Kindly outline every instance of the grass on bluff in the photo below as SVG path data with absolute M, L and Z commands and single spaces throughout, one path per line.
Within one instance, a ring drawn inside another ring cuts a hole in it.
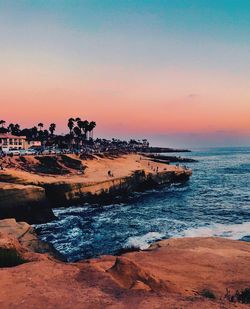
M 15 249 L 6 249 L 0 248 L 0 268 L 7 267 L 12 267 L 20 265 L 26 263 L 27 261 L 22 258 L 17 252 Z
M 39 165 L 36 165 L 35 170 L 40 173 L 60 175 L 71 173 L 69 169 L 72 169 L 83 172 L 86 167 L 84 167 L 81 161 L 81 160 L 76 159 L 66 155 L 61 155 L 59 156 L 36 156 L 35 159 L 39 161 Z
M 56 174 L 66 174 L 70 172 L 68 171 L 61 166 L 58 162 L 57 157 L 53 156 L 37 156 L 34 158 L 38 160 L 40 164 L 36 168 L 37 172 L 43 173 Z
M 84 170 L 84 166 L 82 164 L 81 160 L 75 159 L 66 155 L 62 155 L 60 156 L 61 158 L 61 162 L 68 168 L 69 168 L 77 170 Z

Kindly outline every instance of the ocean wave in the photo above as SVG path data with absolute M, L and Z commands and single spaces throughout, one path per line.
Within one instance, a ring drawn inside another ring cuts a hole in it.
M 249 235 L 250 233 L 250 222 L 245 222 L 241 224 L 212 224 L 208 226 L 205 226 L 196 228 L 192 228 L 185 230 L 180 234 L 175 236 L 178 237 L 222 237 L 239 240 L 240 239 Z
M 146 234 L 141 236 L 135 236 L 129 237 L 127 241 L 124 246 L 124 248 L 138 248 L 142 250 L 144 250 L 148 248 L 152 242 L 154 242 L 162 239 L 165 235 L 161 233 L 157 232 L 150 232 Z
M 86 211 L 88 209 L 88 205 L 85 204 L 84 206 L 72 206 L 68 208 L 54 208 L 52 209 L 55 216 L 65 215 L 66 213 L 66 215 L 71 214 L 78 214 L 78 213 Z

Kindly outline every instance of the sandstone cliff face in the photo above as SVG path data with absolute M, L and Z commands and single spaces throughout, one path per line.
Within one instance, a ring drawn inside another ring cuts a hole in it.
M 137 170 L 130 175 L 123 177 L 111 178 L 107 180 L 94 182 L 78 181 L 67 180 L 61 181 L 49 181 L 39 182 L 35 185 L 29 185 L 24 179 L 23 184 L 21 178 L 12 178 L 6 174 L 1 175 L 1 179 L 10 181 L 12 179 L 13 183 L 4 182 L 0 183 L 0 218 L 9 218 L 13 217 L 20 221 L 24 220 L 30 223 L 40 223 L 47 222 L 55 218 L 54 217 L 51 207 L 61 207 L 84 202 L 97 203 L 104 204 L 112 201 L 116 196 L 122 198 L 135 191 L 143 191 L 172 183 L 185 181 L 191 176 L 192 172 L 183 170 L 179 171 L 166 171 L 158 173 L 146 173 L 142 170 Z
M 58 308 L 62 309 L 71 308 L 87 309 L 104 308 L 136 308 L 140 309 L 163 308 L 200 308 L 204 309 L 217 308 L 249 308 L 249 305 L 241 303 L 238 298 L 231 298 L 237 290 L 241 291 L 250 287 L 250 243 L 228 240 L 220 238 L 194 238 L 172 239 L 158 242 L 145 251 L 128 253 L 121 256 L 107 256 L 71 264 L 57 261 L 46 254 L 36 253 L 37 249 L 34 231 L 26 223 L 18 223 L 13 220 L 2 220 L 0 224 L 0 250 L 8 248 L 16 250 L 25 261 L 25 263 L 11 268 L 0 268 L 0 308 L 9 308 L 29 309 L 38 308 Z
M 10 218 L 14 217 L 18 220 L 25 220 L 29 222 L 35 223 L 39 223 L 45 219 L 49 220 L 54 218 L 53 214 L 49 206 L 46 196 L 44 188 L 38 186 L 24 185 L 15 184 L 9 183 L 0 183 L 0 219 L 5 218 Z
M 110 201 L 112 201 L 114 197 L 125 196 L 132 192 L 139 191 L 143 191 L 164 185 L 170 184 L 176 182 L 186 181 L 191 175 L 191 171 L 175 172 L 165 172 L 154 174 L 147 174 L 143 171 L 135 171 L 131 176 L 116 178 L 112 178 L 112 179 L 94 183 L 57 183 L 45 184 L 46 195 L 48 199 L 55 207 L 80 202 L 91 202 L 100 203 Z

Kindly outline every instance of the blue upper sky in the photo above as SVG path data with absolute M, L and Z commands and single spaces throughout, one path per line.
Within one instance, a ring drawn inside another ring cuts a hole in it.
M 87 116 L 95 118 L 99 124 L 98 129 L 109 136 L 116 129 L 121 136 L 148 134 L 152 133 L 162 139 L 172 134 L 171 142 L 184 132 L 184 141 L 189 133 L 201 134 L 201 139 L 209 134 L 212 143 L 216 132 L 225 132 L 228 141 L 235 141 L 235 135 L 244 134 L 244 141 L 250 134 L 250 96 L 249 92 L 250 60 L 250 0 L 128 0 L 124 1 L 116 0 L 0 0 L 0 64 L 4 72 L 8 72 L 2 79 L 0 99 L 10 103 L 17 111 L 20 104 L 35 116 L 36 108 L 31 104 L 51 106 L 52 101 L 56 109 L 59 105 L 66 112 L 59 117 L 67 117 L 70 113 L 70 108 L 64 104 L 67 95 L 74 98 L 73 106 Z M 16 117 L 22 118 L 24 123 L 29 123 L 28 118 L 20 112 Z M 136 105 L 138 119 L 129 118 Z M 41 109 L 41 120 L 47 121 L 45 110 Z M 10 118 L 10 113 L 7 109 L 3 111 L 3 117 Z M 104 124 L 105 113 L 104 105 L 109 113 Z M 158 115 L 155 111 L 163 108 L 165 112 Z M 166 121 L 169 109 L 173 116 Z M 81 107 L 82 101 L 87 102 L 85 106 Z M 110 110 L 114 114 L 111 120 Z M 184 117 L 188 112 L 191 117 Z M 133 125 L 137 120 L 138 126 Z

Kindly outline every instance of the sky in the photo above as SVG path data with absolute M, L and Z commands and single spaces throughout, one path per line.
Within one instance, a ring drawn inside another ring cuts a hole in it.
M 140 138 L 146 137 L 155 145 L 179 147 L 220 146 L 250 146 L 250 0 L 244 0 L 80 0 L 0 0 L 0 118 L 10 122 L 17 122 L 24 126 L 32 126 L 40 121 L 47 125 L 52 122 L 57 123 L 57 133 L 67 132 L 67 118 L 74 117 L 97 121 L 95 136 L 103 137 Z

